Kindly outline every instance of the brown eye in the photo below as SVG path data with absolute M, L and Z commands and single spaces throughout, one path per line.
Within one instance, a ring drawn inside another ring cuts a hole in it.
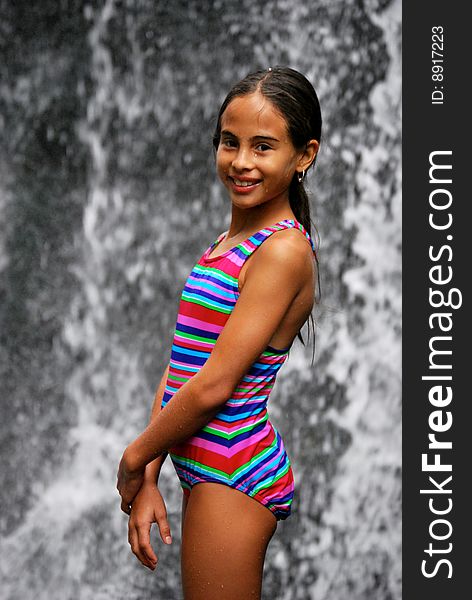
M 227 138 L 221 140 L 220 144 L 226 147 L 231 148 L 235 147 L 236 146 L 236 142 L 234 140 Z

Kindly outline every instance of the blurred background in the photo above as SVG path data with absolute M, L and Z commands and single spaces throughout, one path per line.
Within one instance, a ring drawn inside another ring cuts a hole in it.
M 264 598 L 278 600 L 401 600 L 401 215 L 400 192 L 401 89 L 400 84 L 401 0 L 266 0 L 202 0 L 0 1 L 0 456 L 0 598 L 11 600 L 180 599 L 180 485 L 168 459 L 160 477 L 175 543 L 167 548 L 153 531 L 160 563 L 154 574 L 142 567 L 128 549 L 126 516 L 121 513 L 115 486 L 117 464 L 124 448 L 146 425 L 154 392 L 168 361 L 180 294 L 190 269 L 214 239 L 229 226 L 230 204 L 215 174 L 211 138 L 219 105 L 232 84 L 252 70 L 282 64 L 301 70 L 317 88 L 324 117 L 324 138 L 314 173 L 309 177 L 313 221 L 318 234 L 322 300 L 315 310 L 316 356 L 311 365 L 311 346 L 296 341 L 271 396 L 268 413 L 282 434 L 293 465 L 297 489 L 291 517 L 280 524 L 269 548 L 265 568 Z

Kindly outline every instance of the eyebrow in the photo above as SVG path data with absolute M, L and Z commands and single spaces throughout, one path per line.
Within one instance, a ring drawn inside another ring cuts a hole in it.
M 266 140 L 277 142 L 280 142 L 280 140 L 276 138 L 266 135 L 256 135 L 251 138 L 250 137 L 251 141 Z M 221 136 L 222 136 L 226 135 L 237 139 L 237 137 L 235 134 L 228 130 L 222 130 L 221 132 Z

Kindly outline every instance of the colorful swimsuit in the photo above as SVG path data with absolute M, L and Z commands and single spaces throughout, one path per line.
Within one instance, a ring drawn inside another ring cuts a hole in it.
M 279 350 L 268 345 L 239 383 L 226 403 L 210 422 L 182 444 L 168 450 L 185 495 L 189 495 L 192 486 L 200 482 L 217 482 L 237 489 L 254 498 L 271 510 L 279 521 L 290 516 L 294 487 L 293 473 L 281 436 L 269 420 L 266 407 L 270 392 L 274 385 L 277 373 L 287 358 L 289 348 Z M 222 233 L 205 252 L 190 273 L 181 296 L 170 361 L 170 366 L 161 408 L 165 406 L 176 392 L 204 365 L 238 298 L 238 276 L 245 261 L 273 233 L 284 229 L 295 228 L 303 233 L 315 251 L 314 245 L 303 225 L 294 220 L 283 220 L 256 233 L 243 242 L 219 256 L 209 257 L 210 253 L 222 240 L 227 232 Z

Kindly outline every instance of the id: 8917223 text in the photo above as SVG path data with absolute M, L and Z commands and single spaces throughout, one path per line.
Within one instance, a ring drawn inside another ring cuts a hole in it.
M 433 105 L 442 105 L 444 102 L 444 65 L 444 28 L 441 26 L 433 26 L 432 29 L 432 74 L 431 78 L 433 83 L 433 89 L 431 97 L 431 101 Z

